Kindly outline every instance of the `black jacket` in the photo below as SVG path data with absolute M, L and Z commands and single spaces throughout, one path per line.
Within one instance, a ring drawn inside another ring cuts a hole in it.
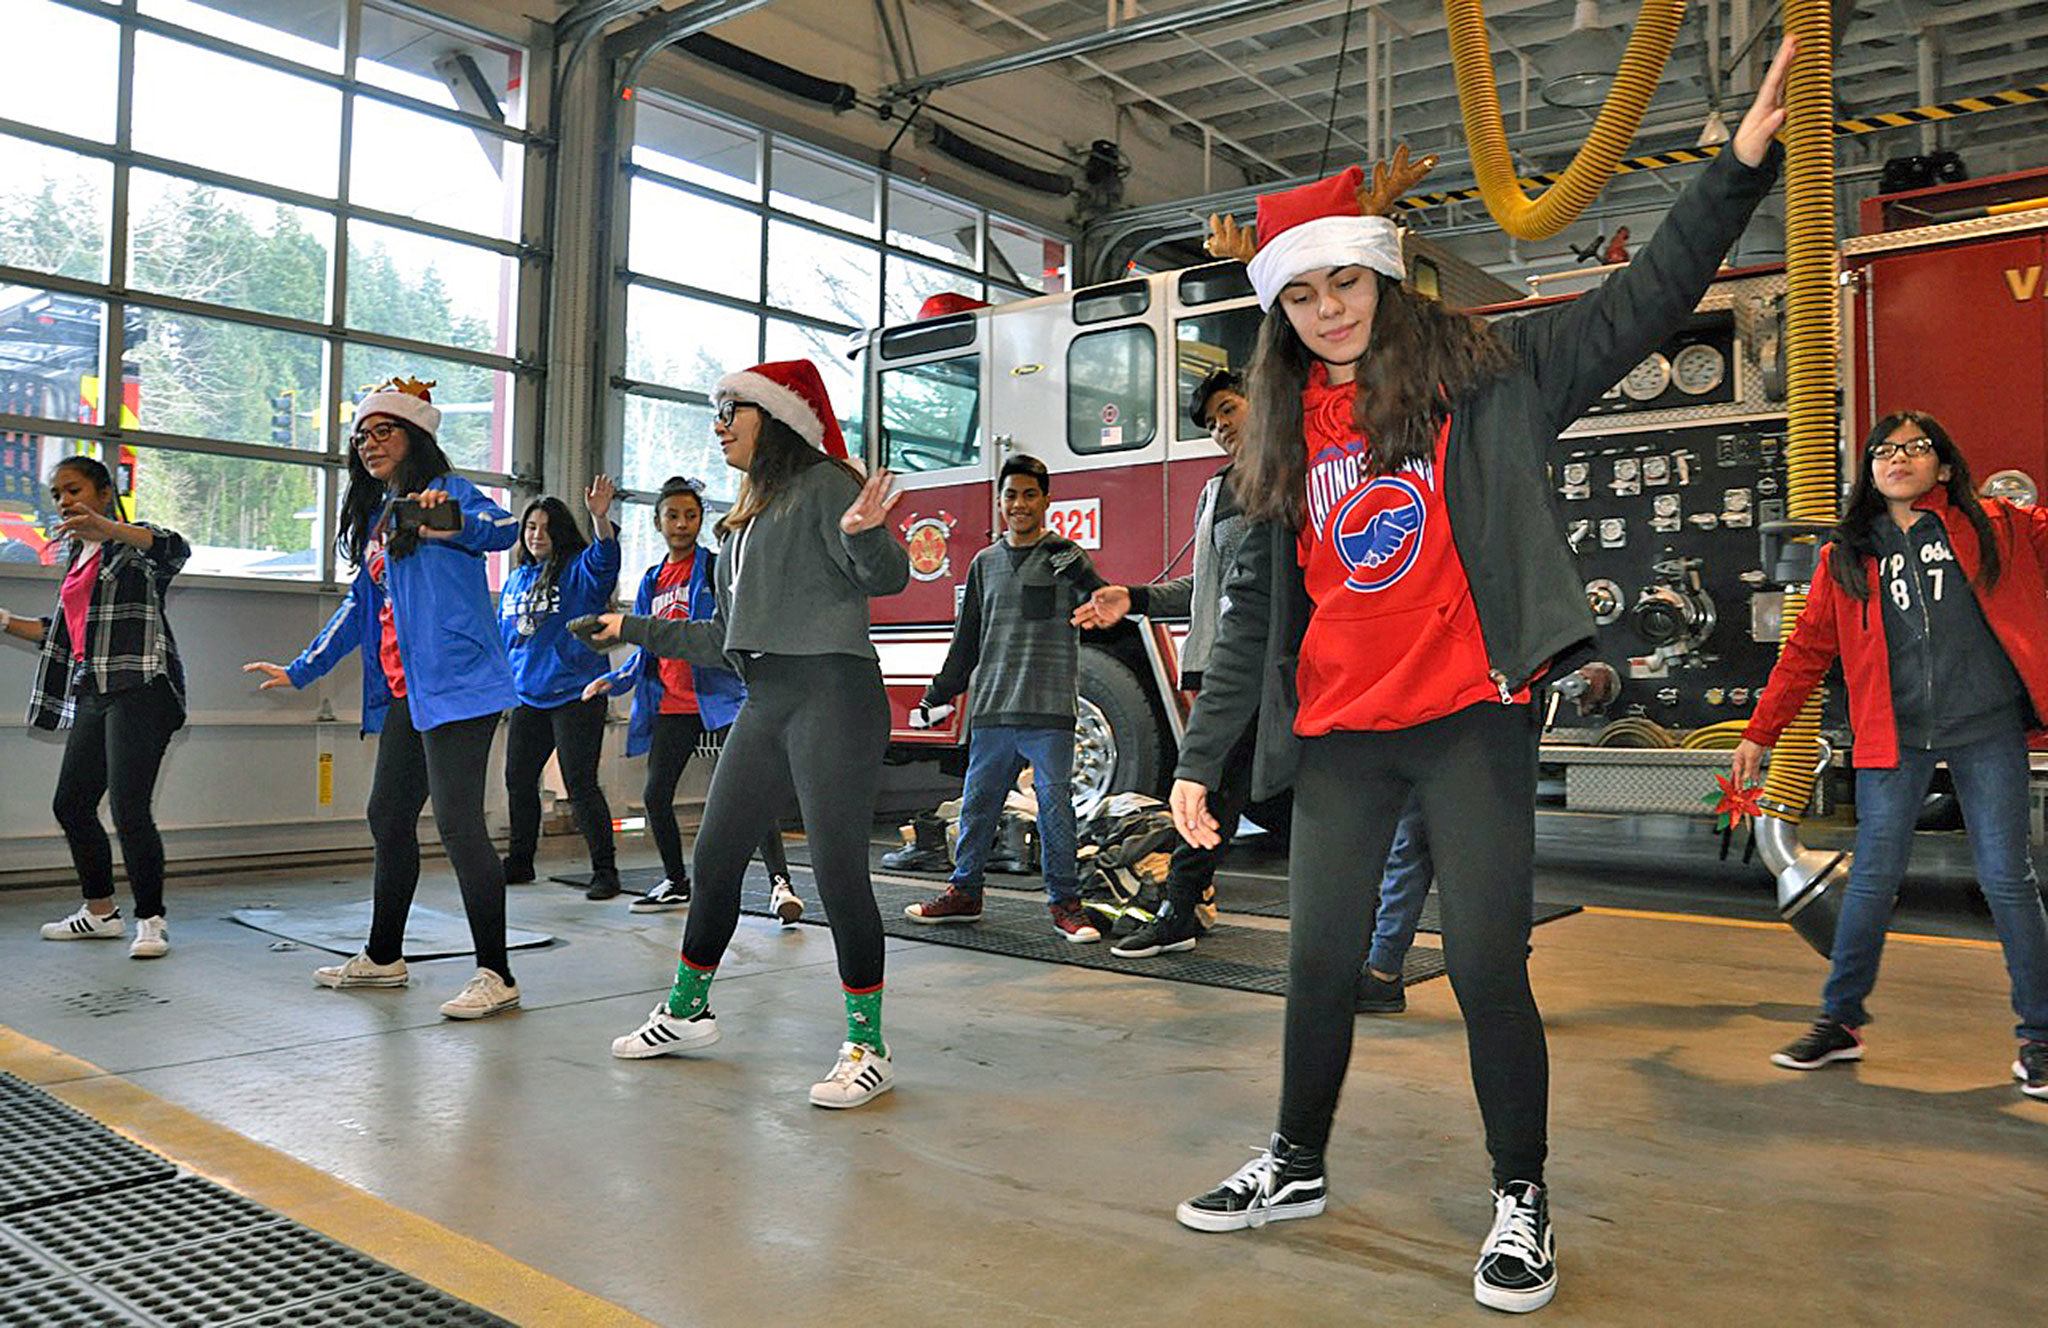
M 1548 671 L 1573 668 L 1589 652 L 1596 631 L 1575 562 L 1564 540 L 1546 468 L 1549 445 L 1604 392 L 1683 324 L 1777 175 L 1782 150 L 1774 145 L 1762 166 L 1752 169 L 1724 150 L 1681 195 L 1640 255 L 1595 290 L 1566 305 L 1495 324 L 1520 364 L 1452 401 L 1444 495 L 1454 542 L 1466 571 L 1489 660 L 1508 688 L 1516 690 Z M 1253 776 L 1254 797 L 1270 797 L 1291 784 L 1297 762 L 1295 666 L 1311 608 L 1296 553 L 1297 531 L 1289 522 L 1262 522 L 1247 533 L 1227 585 L 1228 604 L 1181 747 L 1176 776 L 1214 788 L 1232 745 L 1257 711 L 1259 728 Z

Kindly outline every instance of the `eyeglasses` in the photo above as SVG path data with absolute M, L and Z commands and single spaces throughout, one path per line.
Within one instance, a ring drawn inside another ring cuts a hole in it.
M 755 403 L 728 399 L 718 404 L 714 418 L 720 426 L 729 428 L 733 424 L 737 411 L 742 408 L 760 409 Z
M 403 432 L 403 425 L 390 421 L 378 421 L 354 432 L 351 437 L 351 444 L 359 449 L 367 442 L 385 443 Z
M 1924 436 L 1900 441 L 1883 441 L 1868 448 L 1868 456 L 1874 461 L 1885 461 L 1899 455 L 1917 458 L 1932 453 L 1935 449 L 1935 443 L 1930 439 Z

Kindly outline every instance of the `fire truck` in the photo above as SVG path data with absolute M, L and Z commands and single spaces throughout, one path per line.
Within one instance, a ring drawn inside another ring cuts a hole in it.
M 995 473 L 1015 451 L 1039 456 L 1052 470 L 1051 528 L 1087 548 L 1107 579 L 1136 584 L 1186 572 L 1196 496 L 1223 458 L 1184 412 L 1189 388 L 1216 366 L 1245 366 L 1262 316 L 1239 266 L 1220 262 L 881 329 L 865 342 L 867 461 L 902 474 L 905 493 L 892 518 L 909 552 L 913 579 L 905 593 L 876 603 L 874 636 L 894 709 L 893 755 L 960 763 L 963 710 L 937 730 L 910 730 L 906 715 L 944 659 L 968 562 L 996 536 Z M 1566 806 L 1597 811 L 1695 813 L 1727 755 L 1693 739 L 1745 719 L 1775 660 L 1782 599 L 1760 536 L 1784 514 L 1783 270 L 1723 270 L 1683 329 L 1633 369 L 1552 445 L 1551 470 L 1557 514 L 1580 565 L 1612 694 L 1595 710 L 1551 698 L 1543 761 L 1563 778 Z M 2048 467 L 2048 207 L 2048 169 L 1879 197 L 1863 205 L 1859 234 L 1842 246 L 1844 462 L 1877 416 L 1906 406 L 1932 411 L 1949 425 L 1987 491 L 2031 504 Z M 1184 727 L 1189 699 L 1177 690 L 1179 626 L 1136 618 L 1081 640 L 1075 783 L 1077 802 L 1165 783 Z M 1410 235 L 1411 281 L 1450 304 L 1494 318 L 1522 317 L 1576 297 L 1613 269 L 1578 270 L 1517 293 Z M 1849 736 L 1838 696 L 1826 720 L 1832 766 L 1845 769 Z
M 96 303 L 69 294 L 0 288 L 0 413 L 22 417 L 90 422 L 99 418 L 101 313 Z M 0 562 L 51 564 L 65 545 L 48 539 L 45 532 L 58 522 L 46 486 L 51 466 L 63 455 L 99 453 L 97 445 L 28 431 L 0 430 Z M 134 450 L 124 446 L 109 460 L 123 495 L 133 494 Z M 122 383 L 120 410 L 123 427 L 134 427 L 140 400 L 138 381 L 131 377 Z

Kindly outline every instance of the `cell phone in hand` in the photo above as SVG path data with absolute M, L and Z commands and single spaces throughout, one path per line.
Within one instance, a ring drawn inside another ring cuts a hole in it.
M 566 630 L 588 645 L 593 644 L 593 640 L 603 629 L 603 614 L 587 614 L 570 619 L 565 625 Z
M 424 507 L 416 498 L 402 497 L 394 500 L 393 509 L 399 530 L 425 530 L 458 531 L 462 529 L 463 519 L 459 502 L 452 498 L 432 508 Z

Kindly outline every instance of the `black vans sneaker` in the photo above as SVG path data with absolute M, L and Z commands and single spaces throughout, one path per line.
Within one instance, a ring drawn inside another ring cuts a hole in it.
M 1326 1207 L 1326 1191 L 1322 1151 L 1293 1145 L 1276 1132 L 1267 1148 L 1214 1189 L 1178 1205 L 1175 1217 L 1184 1225 L 1200 1231 L 1221 1232 L 1261 1226 L 1270 1221 L 1319 1216 Z
M 1858 1030 L 1850 1028 L 1836 1020 L 1824 1016 L 1817 1020 L 1806 1034 L 1771 1056 L 1772 1063 L 1783 1068 L 1808 1071 L 1839 1061 L 1855 1061 L 1863 1059 L 1864 1047 Z
M 1553 1232 L 1548 1217 L 1546 1192 L 1542 1185 L 1527 1181 L 1511 1181 L 1502 1189 L 1494 1191 L 1495 1219 L 1475 1267 L 1474 1294 L 1480 1305 L 1509 1312 L 1522 1313 L 1540 1309 L 1554 1297 L 1557 1280 Z
M 1359 1013 L 1384 1014 L 1405 1013 L 1406 1003 L 1403 975 L 1397 974 L 1390 980 L 1380 978 L 1368 967 L 1360 967 L 1354 1009 Z
M 2022 1092 L 2031 1097 L 2048 1099 L 2048 1042 L 2032 1040 L 2022 1043 L 2012 1069 L 2013 1076 L 2020 1082 Z
M 1169 900 L 1155 918 L 1112 946 L 1111 954 L 1124 958 L 1148 958 L 1164 953 L 1184 952 L 1195 948 L 1204 929 L 1192 911 L 1183 914 Z

